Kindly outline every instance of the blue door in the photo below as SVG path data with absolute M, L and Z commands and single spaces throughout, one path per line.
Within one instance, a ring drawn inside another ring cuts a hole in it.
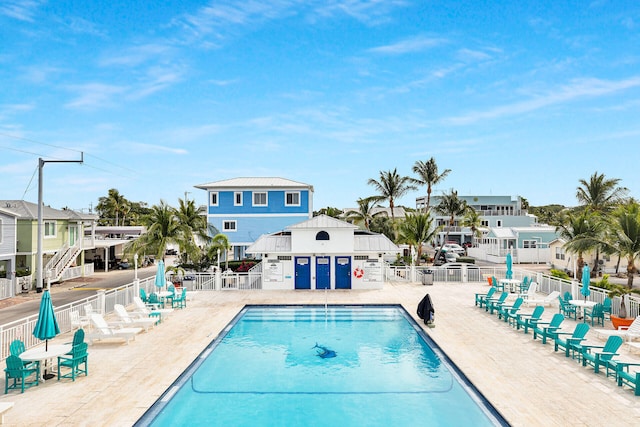
M 335 265 L 336 289 L 351 289 L 351 257 L 345 256 L 335 257 Z
M 323 257 L 316 257 L 316 289 L 330 289 L 330 257 L 325 256 Z
M 310 257 L 295 257 L 295 289 L 311 289 L 310 261 Z

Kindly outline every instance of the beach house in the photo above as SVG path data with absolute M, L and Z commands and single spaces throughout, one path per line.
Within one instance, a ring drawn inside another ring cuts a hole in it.
M 196 185 L 195 188 L 207 191 L 207 222 L 227 237 L 232 248 L 233 259 L 245 259 L 246 248 L 257 240 L 260 236 L 282 230 L 286 227 L 312 217 L 313 213 L 313 186 L 280 177 L 241 177 Z

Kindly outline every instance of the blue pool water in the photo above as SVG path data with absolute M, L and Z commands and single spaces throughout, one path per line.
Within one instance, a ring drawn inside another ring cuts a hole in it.
M 139 421 L 137 425 L 169 426 L 180 425 L 270 426 L 479 426 L 508 425 L 495 410 L 474 388 L 400 306 L 319 307 L 250 306 L 245 308 Z

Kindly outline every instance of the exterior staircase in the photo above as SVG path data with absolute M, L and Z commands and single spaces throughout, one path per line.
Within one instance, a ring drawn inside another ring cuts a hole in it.
M 70 246 L 66 243 L 49 261 L 45 267 L 44 272 L 50 272 L 50 278 L 51 282 L 59 281 L 62 277 L 66 269 L 70 267 L 82 250 L 80 246 L 76 245 Z

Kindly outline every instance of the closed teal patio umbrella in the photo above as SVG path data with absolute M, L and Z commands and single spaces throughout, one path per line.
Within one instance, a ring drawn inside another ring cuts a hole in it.
M 505 279 L 511 279 L 513 278 L 512 265 L 512 256 L 510 252 L 508 252 L 506 258 L 506 266 L 507 268 L 505 277 L 507 278 Z
M 38 318 L 33 331 L 33 335 L 37 338 L 45 341 L 45 351 L 48 350 L 48 340 L 53 338 L 58 335 L 60 331 L 54 311 L 49 291 L 48 289 L 44 291 L 41 301 Z M 55 375 L 46 373 L 46 365 L 45 370 L 44 379 L 50 379 Z
M 163 260 L 159 260 L 157 267 L 157 271 L 154 283 L 155 285 L 158 289 L 162 289 L 164 288 L 166 284 L 165 273 L 165 266 Z
M 584 297 L 585 302 L 587 298 L 590 294 L 590 287 L 589 289 L 590 281 L 590 268 L 586 263 L 583 268 L 582 275 L 582 286 L 581 293 Z

